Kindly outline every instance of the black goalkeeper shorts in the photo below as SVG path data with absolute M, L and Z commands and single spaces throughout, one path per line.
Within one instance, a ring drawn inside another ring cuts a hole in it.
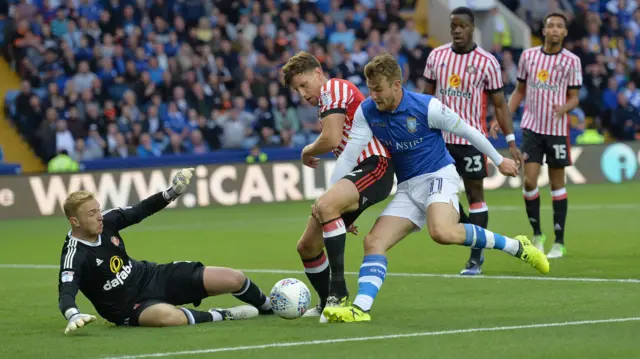
M 205 267 L 201 262 L 174 262 L 166 264 L 158 264 L 148 269 L 151 271 L 149 280 L 141 295 L 135 300 L 133 305 L 129 309 L 129 314 L 120 325 L 139 326 L 139 318 L 142 312 L 147 308 L 155 304 L 165 303 L 173 305 L 179 305 L 192 304 L 199 307 L 202 299 L 208 297 L 203 281 L 203 275 Z

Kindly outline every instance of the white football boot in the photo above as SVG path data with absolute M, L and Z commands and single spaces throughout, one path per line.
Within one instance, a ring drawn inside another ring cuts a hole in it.
M 565 254 L 566 256 L 566 249 L 564 245 L 559 243 L 554 243 L 551 249 L 547 255 L 546 255 L 548 259 L 562 258 Z
M 210 312 L 217 312 L 221 314 L 223 320 L 238 320 L 249 319 L 253 318 L 258 317 L 259 311 L 256 307 L 248 305 L 243 305 L 235 307 L 223 309 L 217 308 L 211 309 Z

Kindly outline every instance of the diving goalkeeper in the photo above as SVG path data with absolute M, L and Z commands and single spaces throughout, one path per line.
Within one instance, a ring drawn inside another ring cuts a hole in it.
M 176 262 L 164 264 L 135 260 L 128 255 L 120 231 L 163 209 L 185 191 L 192 177 L 193 168 L 180 170 L 173 178 L 171 187 L 148 198 L 133 206 L 102 211 L 93 193 L 82 191 L 71 193 L 65 200 L 64 211 L 72 228 L 66 236 L 62 251 L 59 276 L 59 308 L 68 322 L 64 334 L 75 331 L 87 324 L 96 320 L 95 316 L 80 311 L 74 300 L 79 290 L 89 299 L 100 316 L 119 326 L 162 327 L 251 318 L 264 314 L 272 313 L 270 302 L 260 289 L 241 272 L 230 268 L 206 266 L 199 262 Z M 227 309 L 212 309 L 204 311 L 175 306 L 192 303 L 197 307 L 205 297 L 230 293 L 242 301 L 249 304 Z

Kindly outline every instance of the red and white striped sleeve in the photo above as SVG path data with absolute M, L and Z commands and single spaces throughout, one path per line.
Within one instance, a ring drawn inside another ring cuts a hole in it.
M 346 82 L 342 82 L 336 79 L 330 79 L 321 89 L 321 95 L 320 100 L 321 104 L 320 113 L 320 117 L 323 118 L 331 114 L 337 113 L 340 114 L 346 114 L 350 96 L 350 91 Z
M 582 70 L 581 61 L 579 57 L 575 56 L 571 64 L 571 68 L 569 69 L 568 84 L 568 89 L 578 89 L 582 87 L 583 83 L 583 77 Z
M 526 82 L 527 78 L 528 78 L 527 69 L 527 52 L 524 52 L 520 57 L 518 64 L 518 68 L 517 77 L 518 81 L 522 82 Z
M 431 51 L 427 59 L 425 69 L 423 75 L 427 80 L 427 82 L 431 83 L 435 83 L 436 81 L 435 64 L 435 51 Z
M 501 66 L 495 57 L 492 56 L 488 59 L 485 70 L 486 75 L 485 80 L 485 89 L 490 92 L 497 92 L 503 89 L 504 85 L 503 83 Z

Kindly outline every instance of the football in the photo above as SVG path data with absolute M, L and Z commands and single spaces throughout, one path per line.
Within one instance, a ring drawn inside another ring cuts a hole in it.
M 272 289 L 269 297 L 274 313 L 285 319 L 295 319 L 301 317 L 309 307 L 311 300 L 311 294 L 304 282 L 294 278 L 286 278 L 277 282 Z

